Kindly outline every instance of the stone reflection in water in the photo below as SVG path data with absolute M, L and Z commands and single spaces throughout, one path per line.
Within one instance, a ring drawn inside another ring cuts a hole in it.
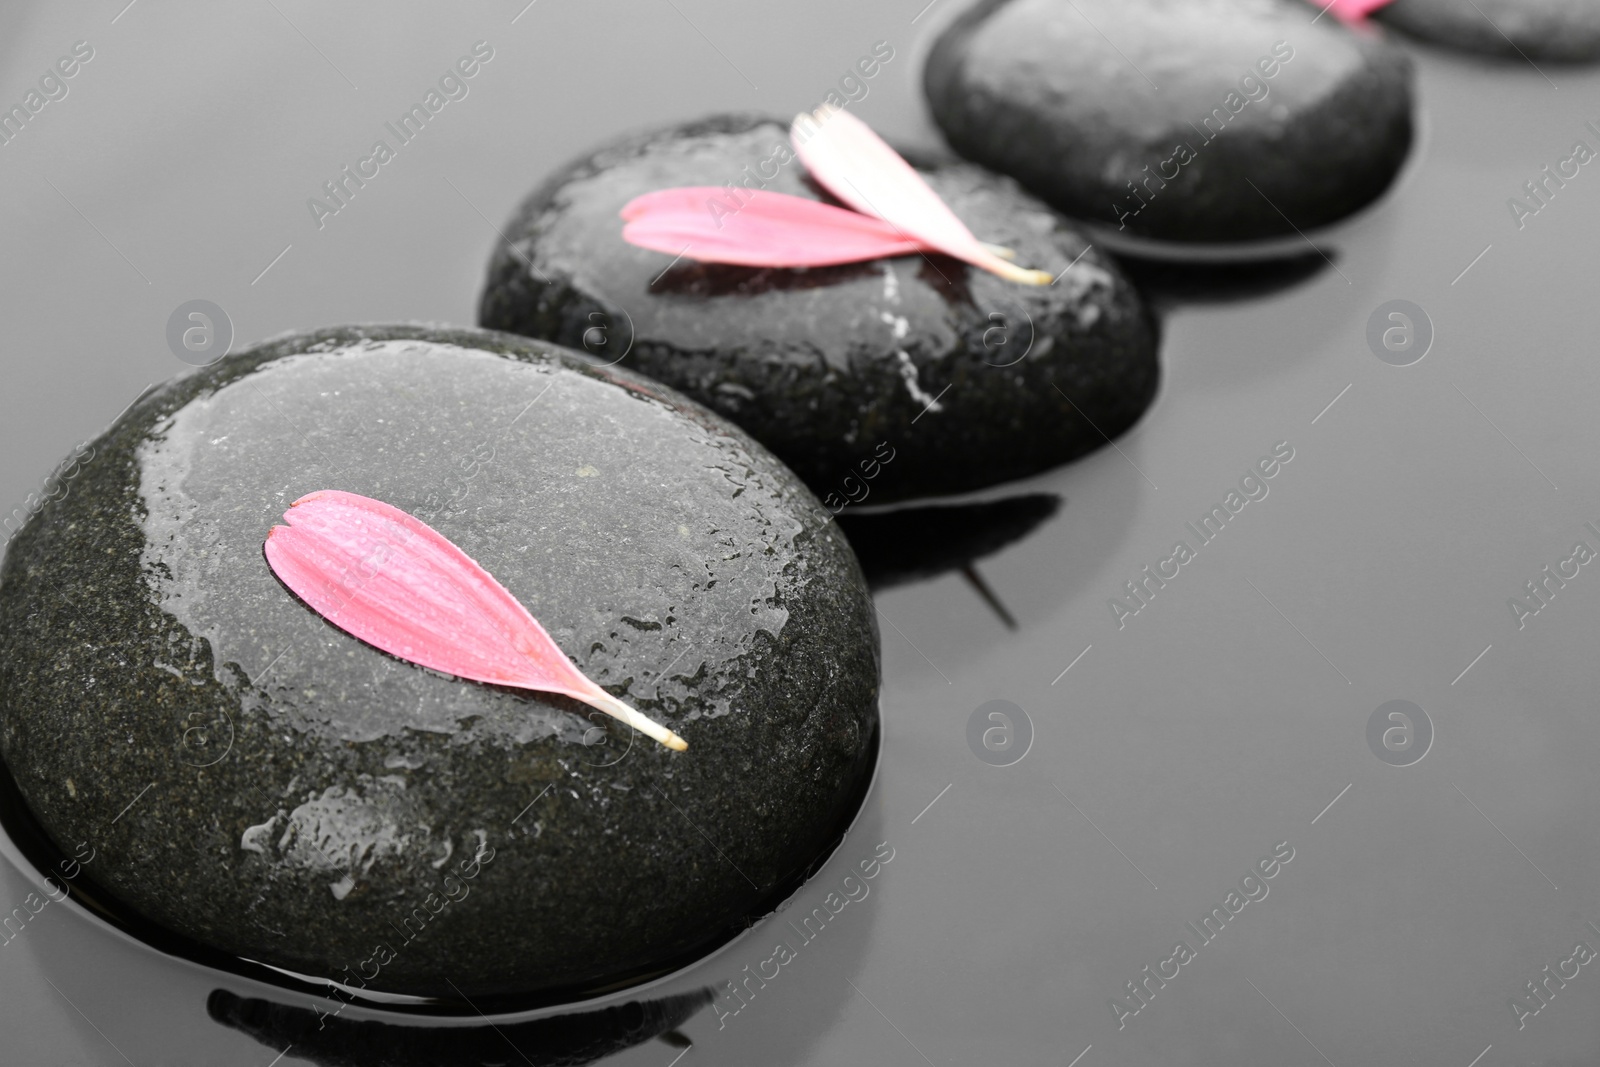
M 1230 262 L 1165 260 L 1127 256 L 1119 257 L 1119 266 L 1157 311 L 1166 311 L 1174 305 L 1204 303 L 1229 303 L 1265 298 L 1307 282 L 1329 269 L 1340 256 L 1330 249 L 1282 256 L 1257 260 Z
M 489 1067 L 522 1062 L 534 1067 L 581 1067 L 658 1037 L 682 1048 L 686 1039 L 673 1032 L 713 1000 L 713 990 L 706 988 L 690 993 L 524 1022 L 461 1027 L 403 1025 L 379 1021 L 345 1019 L 331 1013 L 239 996 L 222 989 L 213 990 L 206 1003 L 211 1019 L 247 1034 L 278 1054 L 289 1048 L 292 1055 L 323 1067 Z
M 843 512 L 837 520 L 856 553 L 871 589 L 879 590 L 957 570 L 1009 628 L 1016 629 L 1016 621 L 976 570 L 975 562 L 1027 536 L 1059 509 L 1061 498 L 1053 494 L 1032 494 L 973 504 L 923 506 L 869 514 Z

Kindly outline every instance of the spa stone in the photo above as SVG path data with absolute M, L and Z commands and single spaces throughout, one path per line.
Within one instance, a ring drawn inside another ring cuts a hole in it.
M 85 842 L 95 857 L 78 875 L 139 916 L 192 942 L 284 970 L 372 991 L 496 1004 L 532 997 L 549 1003 L 640 980 L 694 960 L 776 905 L 833 846 L 856 812 L 876 758 L 879 652 L 874 613 L 858 564 L 825 509 L 779 462 L 739 430 L 669 390 L 624 371 L 595 369 L 551 345 L 481 331 L 396 326 L 331 329 L 279 338 L 168 384 L 139 402 L 102 436 L 72 482 L 15 535 L 0 571 L 0 754 L 37 821 L 66 855 Z M 432 524 L 507 586 L 590 678 L 686 738 L 689 750 L 676 754 L 569 699 L 466 682 L 388 656 L 331 625 L 280 585 L 263 559 L 263 540 L 294 499 L 327 487 L 382 499 Z
M 874 503 L 965 491 L 1034 474 L 1098 448 L 1133 424 L 1152 400 L 1158 383 L 1155 327 L 1136 293 L 1111 262 L 1053 212 L 1000 177 L 965 164 L 923 168 L 928 182 L 980 239 L 1015 249 L 1017 263 L 1061 275 L 1052 286 L 1022 286 L 941 255 L 917 255 L 805 270 L 704 264 L 632 246 L 622 240 L 619 210 L 637 195 L 671 187 L 729 184 L 828 201 L 791 152 L 788 124 L 752 116 L 723 116 L 626 139 L 566 167 L 530 196 L 504 230 L 509 242 L 494 253 L 480 309 L 480 324 L 585 348 L 596 358 L 637 368 L 700 401 L 745 428 L 798 473 L 832 510 L 870 498 Z M 736 210 L 738 198 L 708 201 L 708 214 Z
M 1177 242 L 1234 243 L 1289 236 L 1334 222 L 1369 204 L 1388 187 L 1406 157 L 1412 138 L 1412 69 L 1408 57 L 1377 35 L 1353 33 L 1330 16 L 1313 22 L 1301 0 L 985 0 L 962 15 L 937 39 L 923 74 L 933 116 L 956 152 L 1011 176 L 1058 209 L 1122 236 Z
M 1417 38 L 1466 51 L 1498 55 L 1520 63 L 1526 60 L 1585 62 L 1600 58 L 1600 3 L 1595 0 L 1397 0 L 1374 14 L 1373 18 Z

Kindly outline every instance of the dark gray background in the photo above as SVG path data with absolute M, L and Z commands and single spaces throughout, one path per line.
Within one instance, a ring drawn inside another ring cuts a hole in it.
M 979 566 L 1022 625 L 1014 634 L 954 575 L 883 594 L 886 740 L 879 781 L 857 830 L 796 904 L 807 911 L 881 840 L 896 850 L 880 878 L 723 1030 L 709 1010 L 692 1020 L 683 1067 L 704 1064 L 1154 1064 L 1578 1064 L 1600 1055 L 1600 974 L 1588 967 L 1519 1033 L 1507 1000 L 1600 922 L 1594 629 L 1600 620 L 1600 575 L 1588 566 L 1520 632 L 1506 601 L 1600 522 L 1593 364 L 1599 177 L 1588 167 L 1519 232 L 1505 201 L 1600 119 L 1600 74 L 1417 52 L 1423 133 L 1405 178 L 1369 215 L 1325 240 L 1338 266 L 1268 298 L 1182 308 L 1167 318 L 1162 394 L 1137 430 L 1099 454 L 1029 484 L 1066 497 L 1061 513 L 1027 540 Z M 151 383 L 184 370 L 163 339 L 169 312 L 196 297 L 226 308 L 241 346 L 283 330 L 355 320 L 471 320 L 494 229 L 531 185 L 564 160 L 623 130 L 722 110 L 793 112 L 818 100 L 879 39 L 897 50 L 856 111 L 890 137 L 937 144 L 917 88 L 922 54 L 957 0 L 874 3 L 739 4 L 720 0 L 508 0 L 425 8 L 261 0 L 231 4 L 7 4 L 0 24 L 0 102 L 9 106 L 74 40 L 89 39 L 97 55 L 0 157 L 0 302 L 5 324 L 0 405 L 0 500 L 18 507 L 51 467 Z M 276 1052 L 208 1021 L 203 999 L 214 986 L 253 991 L 123 941 L 53 904 L 0 953 L 0 1059 L 9 1064 L 269 1064 Z M 1287 439 L 1296 457 L 1229 529 L 1120 632 L 1105 601 L 1169 547 L 1257 458 Z M 480 38 L 496 58 L 320 233 L 304 204 Z M 1297 851 L 1271 887 L 1119 1033 L 1107 1001 L 1170 948 L 1277 841 Z M 1391 298 L 1417 302 L 1437 330 L 1430 355 L 1405 369 L 1380 363 L 1364 342 L 1369 313 Z M 967 750 L 967 716 L 993 698 L 1026 708 L 1037 734 L 1027 758 L 1009 768 L 986 765 Z M 1431 753 L 1413 767 L 1388 766 L 1367 748 L 1367 717 L 1391 698 L 1417 702 L 1436 729 Z M 772 953 L 766 926 L 664 989 L 721 981 Z M 613 1062 L 667 1067 L 679 1051 L 652 1041 Z M 0 910 L 21 902 L 28 883 L 0 865 Z

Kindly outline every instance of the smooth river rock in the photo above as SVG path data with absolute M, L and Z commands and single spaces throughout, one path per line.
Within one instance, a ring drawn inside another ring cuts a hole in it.
M 1398 0 L 1374 13 L 1374 18 L 1418 38 L 1469 51 L 1503 56 L 1520 62 L 1524 59 L 1581 62 L 1600 58 L 1600 0 Z
M 1329 16 L 1314 22 L 1302 0 L 985 0 L 963 14 L 936 40 L 923 75 L 934 118 L 953 147 L 967 158 L 1011 175 L 1057 209 L 1124 235 L 1178 242 L 1229 243 L 1287 236 L 1341 219 L 1379 197 L 1400 169 L 1412 141 L 1412 67 L 1407 56 L 1376 34 L 1357 34 Z
M 879 653 L 874 613 L 857 561 L 825 510 L 788 470 L 738 429 L 661 386 L 617 369 L 595 369 L 550 345 L 483 331 L 399 326 L 332 329 L 280 338 L 168 384 L 133 406 L 10 544 L 0 575 L 0 754 L 32 812 L 63 853 L 91 857 L 76 874 L 145 919 L 197 944 L 294 972 L 392 993 L 487 1005 L 555 1002 L 670 970 L 704 954 L 778 902 L 836 842 L 858 808 L 877 754 Z M 569 699 L 464 682 L 391 657 L 333 627 L 281 586 L 263 560 L 262 542 L 292 500 L 324 487 L 380 498 L 431 523 L 503 582 L 590 678 L 686 737 L 688 752 L 674 753 Z
M 787 123 L 751 116 L 723 116 L 623 140 L 565 168 L 529 197 L 505 228 L 507 239 L 492 257 L 479 323 L 584 348 L 598 358 L 638 368 L 736 421 L 793 468 L 832 510 L 870 498 L 875 503 L 979 488 L 1039 472 L 1099 447 L 1134 423 L 1154 396 L 1158 380 L 1155 327 L 1136 293 L 1115 267 L 1056 214 L 1005 179 L 964 164 L 923 168 L 929 183 L 981 239 L 1016 249 L 1018 262 L 1063 275 L 1048 288 L 1015 284 L 940 255 L 914 255 L 821 269 L 768 269 L 700 264 L 624 243 L 619 209 L 638 194 L 674 186 L 735 184 L 826 200 L 790 152 Z

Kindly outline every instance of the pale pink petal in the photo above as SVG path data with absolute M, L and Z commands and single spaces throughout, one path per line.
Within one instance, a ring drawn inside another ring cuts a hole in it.
M 1326 4 L 1321 0 L 1311 0 L 1317 7 L 1324 7 L 1342 21 L 1349 23 L 1361 21 L 1372 12 L 1387 5 L 1393 0 L 1335 0 L 1330 4 Z
M 686 747 L 679 737 L 611 696 L 576 669 L 539 623 L 500 583 L 450 541 L 416 518 L 379 500 L 326 489 L 299 498 L 284 515 L 287 524 L 270 530 L 264 549 L 269 566 L 291 590 L 331 623 L 369 644 L 409 662 L 475 681 L 562 694 L 600 708 L 675 749 Z
M 904 255 L 926 250 L 928 246 L 899 232 L 880 219 L 801 197 L 765 191 L 741 191 L 741 200 L 730 200 L 730 191 L 721 187 L 682 187 L 652 192 L 633 199 L 622 210 L 624 239 L 638 246 L 699 261 L 761 267 L 802 267 L 823 266 Z
M 791 127 L 791 138 L 797 154 L 815 179 L 842 201 L 861 212 L 883 219 L 901 234 L 917 239 L 944 253 L 1011 280 L 1031 284 L 1047 284 L 1053 280 L 1048 272 L 1024 269 L 1005 260 L 976 238 L 915 170 L 863 122 L 841 109 L 825 106 L 813 114 L 798 115 Z

